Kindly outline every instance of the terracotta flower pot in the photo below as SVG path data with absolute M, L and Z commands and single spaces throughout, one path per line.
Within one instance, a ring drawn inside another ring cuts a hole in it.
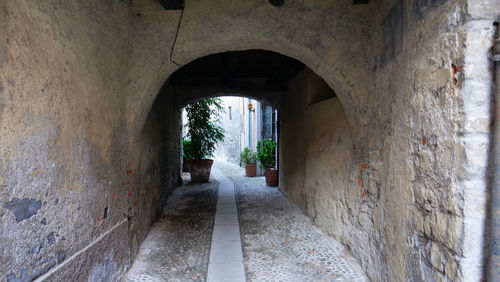
M 247 164 L 245 165 L 246 175 L 248 177 L 255 177 L 257 174 L 257 169 L 256 164 Z
M 212 164 L 213 166 L 213 160 L 207 159 L 195 159 L 191 160 L 187 160 L 187 166 L 188 166 L 191 177 L 191 182 L 209 182 L 210 175 Z
M 278 172 L 276 169 L 272 168 L 269 168 L 265 170 L 265 175 L 266 185 L 269 186 L 278 186 Z
M 188 161 L 184 158 L 183 160 L 182 171 L 185 172 L 189 172 L 189 168 Z

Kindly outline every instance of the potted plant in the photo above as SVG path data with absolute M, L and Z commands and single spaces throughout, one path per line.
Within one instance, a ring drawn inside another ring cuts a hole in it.
M 191 140 L 188 140 L 184 138 L 182 138 L 183 148 L 183 162 L 182 171 L 185 172 L 189 172 L 189 168 L 188 164 L 187 159 L 194 159 L 193 152 L 193 150 L 191 146 Z
M 245 163 L 245 169 L 247 178 L 248 177 L 255 177 L 257 174 L 256 166 L 256 162 L 257 154 L 251 148 L 247 147 L 246 146 L 240 156 L 243 163 Z
M 262 142 L 258 141 L 257 148 L 257 159 L 259 160 L 261 168 L 265 169 L 265 173 L 266 185 L 271 186 L 278 186 L 278 178 L 277 171 L 274 167 L 275 164 L 274 151 L 276 148 L 276 142 L 269 138 L 262 141 Z
M 216 147 L 216 144 L 224 139 L 224 129 L 220 127 L 221 112 L 223 112 L 222 101 L 218 98 L 208 98 L 210 99 L 201 100 L 190 104 L 185 107 L 187 118 L 187 128 L 186 141 L 182 142 L 189 145 L 184 148 L 184 156 L 186 160 L 186 166 L 190 173 L 192 182 L 209 182 L 211 168 L 213 164 L 213 160 L 207 158 L 213 157 L 213 153 Z

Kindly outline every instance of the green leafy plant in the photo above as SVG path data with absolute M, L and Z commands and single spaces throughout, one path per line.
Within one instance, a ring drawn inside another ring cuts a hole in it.
M 184 138 L 182 139 L 183 143 L 183 148 L 184 158 L 187 159 L 194 159 L 194 153 L 191 140 L 188 140 Z
M 260 167 L 265 169 L 274 167 L 275 164 L 274 151 L 276 147 L 276 142 L 269 138 L 268 139 L 264 139 L 262 142 L 258 140 L 257 149 L 257 158 L 260 162 Z
M 246 146 L 240 156 L 241 157 L 241 161 L 246 164 L 256 164 L 257 154 L 257 153 L 250 148 Z
M 186 140 L 189 144 L 187 150 L 184 148 L 186 159 L 203 159 L 212 157 L 217 143 L 223 140 L 225 131 L 220 125 L 221 121 L 221 115 L 224 111 L 221 100 L 218 98 L 208 98 L 210 99 L 201 100 L 190 104 L 185 107 L 187 115 L 187 129 Z

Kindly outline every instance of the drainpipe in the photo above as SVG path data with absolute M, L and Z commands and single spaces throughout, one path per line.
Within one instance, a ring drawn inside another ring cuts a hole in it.
M 252 111 L 250 110 L 248 110 L 248 129 L 249 133 L 248 138 L 249 138 L 248 143 L 249 141 L 249 147 L 253 147 L 253 134 L 252 117 Z M 251 104 L 252 102 L 250 98 L 248 98 L 247 105 Z
M 493 59 L 495 63 L 495 100 L 494 123 L 494 167 L 493 186 L 491 208 L 491 224 L 490 251 L 490 255 L 488 269 L 488 281 L 500 281 L 500 30 L 497 23 L 496 26 L 496 35 L 494 40 L 493 55 Z

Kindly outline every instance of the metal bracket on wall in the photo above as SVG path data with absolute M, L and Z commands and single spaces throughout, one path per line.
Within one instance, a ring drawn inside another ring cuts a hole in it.
M 269 1 L 272 5 L 276 7 L 280 7 L 284 5 L 284 0 L 269 0 Z
M 497 34 L 494 39 L 493 51 L 493 61 L 498 62 L 500 62 L 500 37 L 499 24 L 498 22 L 494 22 L 494 25 L 497 31 Z
M 158 0 L 166 10 L 182 10 L 184 7 L 184 0 Z

